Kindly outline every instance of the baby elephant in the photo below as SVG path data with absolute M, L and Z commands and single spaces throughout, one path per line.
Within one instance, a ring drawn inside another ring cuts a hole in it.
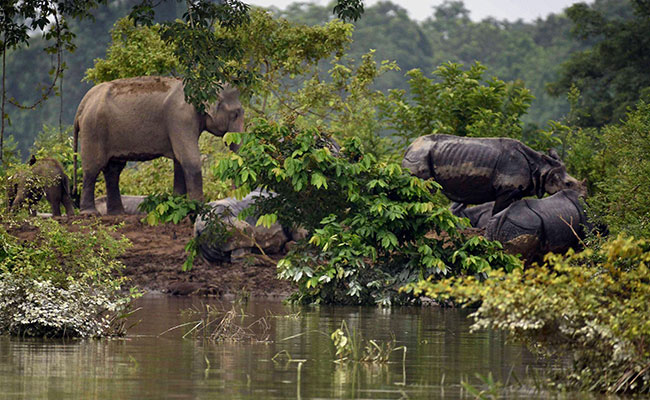
M 30 160 L 30 170 L 19 173 L 14 176 L 13 183 L 9 185 L 8 195 L 10 209 L 16 210 L 26 203 L 33 215 L 37 214 L 32 206 L 39 202 L 44 193 L 51 207 L 53 216 L 61 216 L 60 208 L 62 203 L 65 208 L 67 216 L 74 215 L 74 210 L 72 201 L 69 191 L 69 180 L 60 162 L 52 158 L 44 158 L 37 161 L 33 156 Z
M 486 237 L 490 240 L 499 240 L 510 253 L 519 253 L 529 262 L 540 259 L 547 252 L 564 253 L 570 248 L 577 248 L 591 227 L 587 220 L 579 198 L 579 192 L 572 190 L 563 190 L 551 196 L 540 199 L 526 199 L 515 202 L 503 211 L 492 216 L 486 225 Z

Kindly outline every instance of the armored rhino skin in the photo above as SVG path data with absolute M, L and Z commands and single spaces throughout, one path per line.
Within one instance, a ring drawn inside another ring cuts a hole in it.
M 143 203 L 147 196 L 139 195 L 121 195 L 121 201 L 123 205 L 124 214 L 131 215 L 146 214 L 138 209 L 139 205 Z M 106 196 L 102 196 L 97 198 L 95 202 L 96 208 L 100 215 L 107 215 L 107 211 Z
M 578 247 L 580 239 L 584 239 L 586 231 L 590 230 L 591 226 L 586 219 L 584 211 L 579 198 L 581 194 L 573 190 L 563 190 L 553 195 L 542 199 L 526 199 L 515 202 L 506 209 L 491 217 L 486 226 L 486 237 L 490 240 L 494 240 L 502 242 L 508 251 L 522 254 L 526 260 L 533 259 L 549 252 L 564 253 L 570 248 Z
M 485 227 L 492 216 L 492 210 L 494 206 L 494 202 L 485 203 L 471 207 L 467 207 L 465 204 L 453 202 L 450 207 L 453 214 L 459 217 L 468 219 L 472 227 L 481 228 Z
M 79 141 L 83 172 L 83 189 L 80 206 L 81 213 L 96 213 L 94 194 L 96 179 L 100 171 L 104 173 L 107 193 L 107 213 L 120 214 L 124 212 L 119 191 L 119 176 L 127 161 L 144 161 L 163 156 L 174 160 L 174 193 L 187 194 L 191 199 L 203 200 L 200 156 L 198 142 L 201 131 L 206 130 L 217 136 L 222 136 L 227 132 L 239 132 L 243 130 L 244 117 L 238 91 L 225 85 L 217 102 L 207 108 L 205 114 L 201 114 L 190 104 L 185 102 L 183 85 L 180 80 L 169 77 L 136 77 L 105 82 L 91 88 L 82 100 L 77 110 L 74 123 L 74 146 L 76 151 Z
M 223 243 L 216 243 L 208 237 L 202 237 L 207 223 L 200 217 L 195 221 L 194 233 L 198 240 L 200 253 L 203 259 L 209 262 L 215 263 L 227 261 L 232 261 L 237 257 L 254 250 L 257 244 L 267 253 L 271 254 L 280 252 L 284 245 L 290 239 L 280 225 L 276 223 L 269 228 L 262 226 L 256 226 L 257 219 L 253 216 L 249 216 L 243 221 L 237 219 L 238 214 L 251 205 L 259 198 L 269 196 L 269 193 L 256 189 L 240 200 L 231 197 L 208 203 L 212 208 L 214 215 L 219 216 L 223 222 L 232 227 L 232 236 Z M 255 242 L 250 238 L 255 237 Z
M 533 150 L 517 140 L 506 138 L 470 138 L 439 134 L 433 134 L 417 138 L 408 148 L 401 165 L 409 169 L 411 173 L 423 179 L 432 178 L 442 186 L 443 193 L 453 201 L 466 204 L 479 204 L 495 201 L 492 214 L 496 214 L 513 202 L 527 196 L 535 195 L 541 198 L 546 193 L 553 194 L 563 189 L 573 189 L 585 193 L 581 183 L 567 173 L 564 164 L 557 159 Z

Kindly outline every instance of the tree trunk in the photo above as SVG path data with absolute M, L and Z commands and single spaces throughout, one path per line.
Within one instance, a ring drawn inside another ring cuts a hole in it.
M 4 141 L 5 119 L 5 110 L 6 94 L 5 85 L 6 63 L 6 40 L 3 40 L 2 59 L 2 96 L 0 112 L 1 112 L 1 116 L 0 141 L 0 165 L 4 165 L 4 160 L 3 156 L 4 150 Z

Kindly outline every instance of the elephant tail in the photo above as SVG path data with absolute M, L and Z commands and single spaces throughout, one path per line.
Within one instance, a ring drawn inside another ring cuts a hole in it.
M 73 134 L 73 170 L 72 193 L 72 197 L 76 199 L 77 197 L 77 159 L 79 128 L 79 123 L 78 112 L 76 116 L 75 115 Z

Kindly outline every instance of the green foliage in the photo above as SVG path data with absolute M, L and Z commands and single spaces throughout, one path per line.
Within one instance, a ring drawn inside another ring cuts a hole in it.
M 249 89 L 252 95 L 248 101 L 248 115 L 274 120 L 287 118 L 296 119 L 296 124 L 302 127 L 329 125 L 332 129 L 347 137 L 358 136 L 376 156 L 384 156 L 389 152 L 390 141 L 376 134 L 382 129 L 376 117 L 376 105 L 383 99 L 383 95 L 373 87 L 375 81 L 389 71 L 398 69 L 395 63 L 383 62 L 379 65 L 375 62 L 374 50 L 362 55 L 359 65 L 352 59 L 344 56 L 344 52 L 350 44 L 353 27 L 338 20 L 331 21 L 325 24 L 311 26 L 289 22 L 259 8 L 250 12 L 250 23 L 231 30 L 219 29 L 216 35 L 239 41 L 245 49 L 242 65 L 237 68 L 250 68 L 258 78 Z M 332 56 L 328 71 L 324 71 L 323 62 Z
M 170 222 L 177 224 L 185 218 L 189 216 L 193 220 L 202 207 L 202 203 L 198 201 L 188 199 L 187 196 L 180 196 L 164 193 L 149 194 L 142 203 L 138 207 L 139 210 L 147 213 L 145 220 L 150 225 L 156 225 L 159 223 L 166 223 Z
M 280 102 L 288 107 L 289 117 L 297 114 L 296 124 L 302 127 L 327 126 L 341 138 L 358 138 L 368 153 L 379 159 L 394 158 L 402 149 L 396 149 L 392 140 L 379 134 L 386 129 L 377 116 L 377 109 L 385 100 L 385 94 L 373 88 L 376 81 L 385 74 L 399 69 L 394 62 L 383 61 L 379 64 L 375 61 L 374 50 L 362 55 L 361 61 L 357 66 L 353 59 L 333 59 L 327 76 L 314 75 L 311 79 L 306 80 L 302 88 Z
M 511 269 L 520 264 L 515 258 L 502 253 L 498 243 L 490 242 L 481 237 L 466 238 L 456 229 L 461 223 L 446 207 L 436 204 L 433 193 L 439 186 L 431 181 L 423 181 L 403 171 L 398 164 L 379 162 L 361 146 L 356 138 L 345 140 L 340 151 L 335 154 L 331 149 L 331 135 L 315 130 L 301 130 L 292 125 L 280 125 L 259 120 L 247 134 L 229 133 L 224 137 L 225 143 L 240 142 L 239 152 L 219 162 L 217 169 L 221 177 L 231 179 L 237 187 L 237 196 L 243 196 L 253 187 L 262 187 L 278 194 L 257 203 L 256 208 L 261 215 L 274 215 L 283 227 L 302 225 L 311 235 L 310 241 L 278 263 L 281 278 L 294 281 L 299 289 L 293 300 L 304 302 L 352 303 L 356 304 L 406 302 L 410 300 L 408 295 L 396 295 L 399 287 L 423 277 L 478 273 L 489 267 Z
M 69 231 L 54 220 L 37 218 L 22 222 L 35 231 L 34 239 L 27 241 L 20 241 L 2 228 L 0 232 L 0 289 L 0 331 L 25 336 L 101 336 L 108 333 L 111 318 L 122 311 L 137 294 L 134 290 L 125 295 L 120 291 L 125 279 L 115 276 L 124 266 L 115 258 L 122 253 L 129 243 L 126 239 L 116 239 L 112 237 L 114 229 L 106 228 L 98 223 L 77 227 L 78 231 Z
M 641 99 L 650 101 L 650 74 L 647 67 L 650 63 L 650 10 L 645 0 L 634 0 L 629 2 L 619 2 L 618 8 L 624 9 L 614 11 L 601 9 L 605 1 L 597 1 L 591 5 L 584 3 L 576 4 L 567 9 L 567 15 L 574 22 L 573 31 L 574 35 L 590 44 L 592 48 L 572 54 L 569 60 L 562 64 L 559 80 L 549 85 L 550 93 L 561 96 L 573 85 L 579 88 L 583 95 L 579 104 L 579 108 L 583 117 L 578 122 L 580 126 L 600 127 L 609 123 L 615 123 L 624 117 L 627 110 Z
M 383 107 L 383 116 L 387 119 L 389 127 L 406 143 L 416 137 L 433 133 L 441 133 L 462 136 L 487 137 L 505 137 L 520 138 L 522 133 L 521 116 L 526 112 L 532 99 L 530 92 L 519 84 L 507 83 L 495 78 L 484 82 L 483 75 L 486 68 L 477 62 L 465 72 L 460 64 L 450 63 L 443 64 L 434 71 L 435 79 L 427 78 L 419 69 L 408 71 L 410 91 L 413 100 L 408 100 L 404 90 L 392 90 L 387 103 Z
M 86 70 L 83 80 L 91 82 L 95 84 L 120 78 L 154 75 L 167 75 L 178 68 L 178 62 L 171 47 L 160 38 L 160 25 L 144 26 L 136 26 L 130 18 L 124 17 L 117 21 L 111 31 L 112 43 L 106 51 L 106 59 L 94 59 L 94 67 Z
M 54 126 L 44 125 L 42 131 L 39 132 L 29 152 L 35 156 L 37 160 L 44 158 L 53 158 L 59 161 L 64 166 L 64 171 L 70 179 L 73 175 L 73 157 L 74 153 L 73 149 L 72 126 L 69 126 L 62 130 Z M 78 166 L 77 174 L 78 178 L 82 176 L 82 171 L 81 166 Z
M 481 301 L 481 306 L 472 316 L 475 322 L 471 330 L 490 329 L 502 329 L 518 339 L 526 341 L 533 348 L 549 356 L 571 354 L 572 367 L 567 377 L 569 383 L 581 389 L 614 392 L 650 393 L 650 324 L 647 318 L 650 312 L 650 242 L 620 236 L 610 240 L 596 251 L 589 249 L 577 254 L 570 252 L 565 255 L 547 255 L 545 264 L 524 271 L 518 270 L 509 275 L 499 271 L 490 271 L 488 280 L 481 282 L 472 277 L 435 282 L 421 281 L 410 288 L 416 292 L 435 298 L 450 296 L 460 302 L 473 303 Z
M 650 183 L 647 178 L 650 174 L 650 141 L 648 136 L 650 131 L 650 103 L 641 101 L 634 110 L 629 112 L 625 121 L 619 125 L 611 125 L 604 128 L 600 137 L 602 151 L 596 157 L 596 165 L 593 178 L 596 189 L 595 195 L 590 201 L 613 233 L 623 232 L 640 237 L 650 236 Z
M 173 160 L 161 157 L 148 162 L 139 162 L 124 169 L 120 177 L 120 189 L 123 194 L 136 195 L 148 195 L 154 193 L 167 193 L 173 186 Z M 199 147 L 202 157 L 203 194 L 207 202 L 227 197 L 230 190 L 230 183 L 217 178 L 212 167 L 218 160 L 226 156 L 227 151 L 221 139 L 209 134 L 203 134 L 199 139 Z M 98 185 L 98 190 L 103 190 L 102 185 Z

